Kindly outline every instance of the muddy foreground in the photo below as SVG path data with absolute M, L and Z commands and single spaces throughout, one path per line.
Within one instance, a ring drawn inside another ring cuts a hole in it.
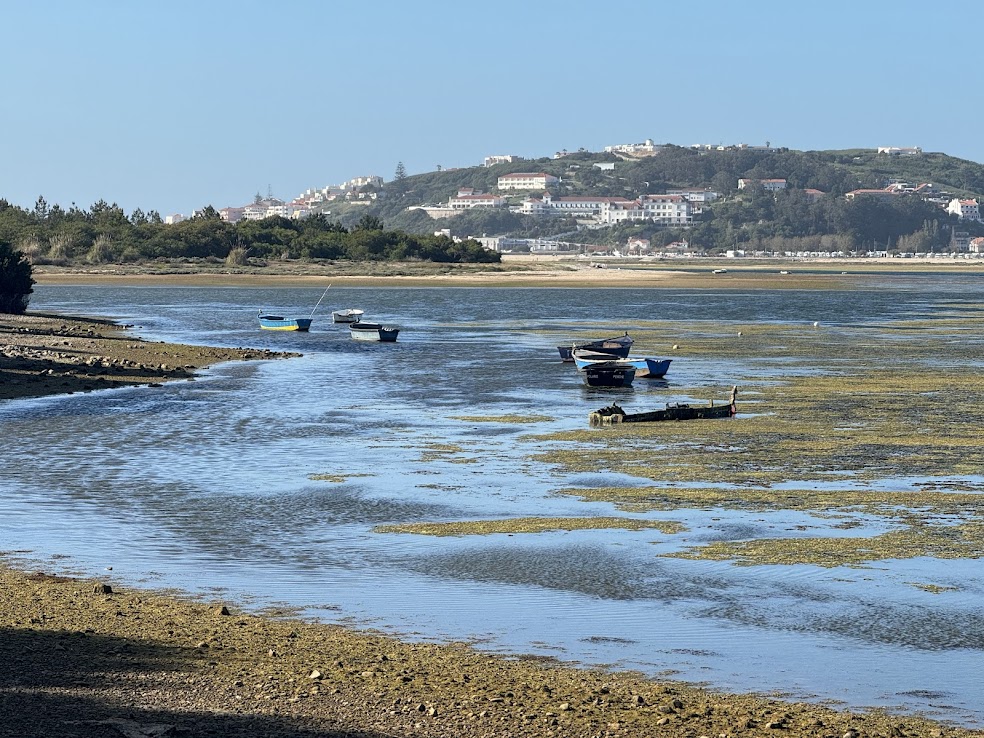
M 236 736 L 483 737 L 550 736 L 701 737 L 785 735 L 806 737 L 979 736 L 984 734 L 912 718 L 897 718 L 878 713 L 848 713 L 750 695 L 723 695 L 679 684 L 654 682 L 635 675 L 566 668 L 539 658 L 509 658 L 481 654 L 461 644 L 412 644 L 349 629 L 244 613 L 233 603 L 204 603 L 132 589 L 119 584 L 0 569 L 0 736 L 106 738 L 164 736 Z M 144 342 L 109 322 L 39 315 L 0 317 L 0 400 L 190 379 L 196 369 L 221 361 L 277 358 L 285 355 L 246 349 L 223 349 Z
M 536 659 L 510 659 L 480 654 L 463 645 L 412 644 L 337 627 L 245 614 L 231 604 L 192 602 L 90 581 L 0 569 L 3 608 L 0 617 L 0 735 L 105 738 L 157 736 L 267 736 L 273 738 L 312 736 L 462 736 L 466 737 L 565 736 L 818 736 L 970 736 L 978 733 L 876 714 L 845 714 L 813 706 L 747 696 L 725 696 L 677 684 L 651 682 L 632 675 L 564 668 Z

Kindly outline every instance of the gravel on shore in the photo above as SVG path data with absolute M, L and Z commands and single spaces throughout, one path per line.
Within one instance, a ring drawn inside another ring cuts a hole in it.
M 342 627 L 243 613 L 233 603 L 197 602 L 101 582 L 39 573 L 22 573 L 0 566 L 0 736 L 36 737 L 139 738 L 146 736 L 257 736 L 295 738 L 315 736 L 513 738 L 526 736 L 605 737 L 795 736 L 815 738 L 930 736 L 961 738 L 982 733 L 877 712 L 857 714 L 749 695 L 724 695 L 681 684 L 655 682 L 633 674 L 561 666 L 544 659 L 487 655 L 461 644 L 407 643 Z

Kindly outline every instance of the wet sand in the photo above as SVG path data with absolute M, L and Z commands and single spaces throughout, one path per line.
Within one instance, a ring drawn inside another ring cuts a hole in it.
M 240 611 L 234 603 L 201 603 L 117 584 L 0 569 L 0 736 L 86 736 L 92 738 L 159 736 L 612 736 L 738 736 L 789 735 L 810 737 L 877 736 L 980 736 L 984 733 L 878 713 L 849 713 L 761 696 L 726 695 L 675 683 L 648 680 L 636 675 L 563 667 L 543 659 L 489 656 L 459 644 L 410 644 L 365 632 Z M 246 349 L 219 349 L 140 341 L 112 323 L 47 315 L 0 316 L 0 399 L 32 397 L 128 384 L 151 384 L 192 377 L 196 368 L 222 361 L 273 358 L 284 355 Z

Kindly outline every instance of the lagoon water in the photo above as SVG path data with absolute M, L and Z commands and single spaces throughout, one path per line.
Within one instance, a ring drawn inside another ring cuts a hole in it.
M 323 289 L 38 286 L 31 310 L 113 317 L 145 339 L 299 351 L 301 359 L 219 365 L 191 381 L 1 404 L 0 546 L 11 563 L 91 575 L 122 584 L 171 588 L 256 609 L 289 608 L 309 617 L 381 630 L 404 638 L 471 641 L 483 649 L 631 669 L 733 691 L 771 693 L 852 708 L 879 707 L 984 728 L 984 574 L 979 561 L 887 560 L 863 569 L 802 566 L 743 566 L 658 556 L 701 541 L 786 535 L 801 524 L 820 531 L 828 524 L 804 513 L 701 510 L 643 513 L 636 517 L 683 521 L 688 530 L 680 535 L 606 530 L 446 538 L 373 532 L 377 524 L 534 516 L 624 515 L 611 506 L 555 494 L 558 489 L 620 482 L 604 472 L 566 477 L 528 457 L 545 447 L 534 435 L 586 426 L 586 413 L 611 401 L 610 393 L 584 388 L 571 366 L 560 364 L 555 347 L 578 336 L 607 336 L 654 321 L 821 322 L 832 331 L 933 316 L 957 304 L 984 305 L 984 285 L 978 277 L 916 275 L 844 292 L 544 289 L 332 288 L 309 333 L 263 332 L 255 324 L 258 307 L 308 313 Z M 639 410 L 690 397 L 723 396 L 730 387 L 778 380 L 774 366 L 692 360 L 674 363 L 666 383 L 640 383 L 619 401 Z M 347 307 L 363 308 L 367 319 L 404 326 L 396 344 L 353 343 L 345 326 L 331 324 L 329 311 Z M 911 585 L 928 581 L 956 589 L 942 598 Z M 876 535 L 886 523 L 867 520 L 854 535 Z M 529 424 L 507 422 L 514 415 L 550 416 Z

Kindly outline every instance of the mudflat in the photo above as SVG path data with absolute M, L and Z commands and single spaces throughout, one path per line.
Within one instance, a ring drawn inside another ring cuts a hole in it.
M 162 736 L 358 736 L 365 738 L 405 736 L 478 737 L 552 736 L 699 737 L 786 735 L 820 738 L 879 736 L 982 736 L 983 732 L 875 712 L 842 712 L 823 706 L 782 701 L 779 695 L 731 695 L 632 674 L 570 667 L 537 657 L 507 657 L 483 653 L 464 644 L 409 643 L 349 628 L 305 622 L 285 613 L 249 614 L 230 602 L 206 602 L 131 588 L 111 580 L 80 579 L 0 567 L 0 736 L 73 736 L 95 738 Z M 31 313 L 26 316 L 0 316 L 0 400 L 192 378 L 196 369 L 221 361 L 283 358 L 289 355 L 264 351 L 187 346 L 143 341 L 112 322 Z

